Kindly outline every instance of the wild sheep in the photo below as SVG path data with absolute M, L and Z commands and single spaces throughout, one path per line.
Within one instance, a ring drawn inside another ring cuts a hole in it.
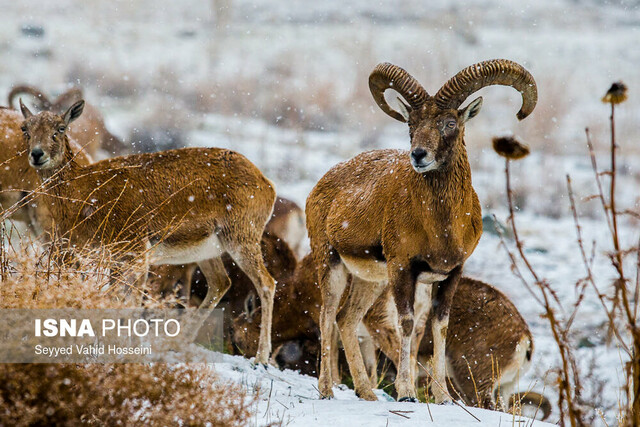
M 529 369 L 534 347 L 533 338 L 527 324 L 509 298 L 491 285 L 464 276 L 460 281 L 451 305 L 449 325 L 446 344 L 447 375 L 453 384 L 452 397 L 460 396 L 467 404 L 494 409 L 499 396 L 507 405 L 509 396 L 513 393 L 520 377 Z M 390 292 L 385 292 L 374 304 L 364 318 L 363 322 L 374 341 L 393 362 L 398 359 L 397 344 L 393 342 L 397 327 L 395 307 Z M 429 368 L 434 351 L 433 341 L 429 335 L 420 334 L 418 338 L 419 345 L 412 357 L 420 362 L 423 367 Z M 426 331 L 434 320 L 434 314 L 429 312 L 426 323 Z M 420 368 L 417 372 L 424 377 L 427 373 Z M 432 390 L 438 386 L 432 385 Z
M 389 63 L 379 64 L 370 75 L 369 84 L 373 97 L 382 110 L 393 118 L 408 123 L 412 150 L 377 150 L 366 152 L 335 166 L 321 178 L 308 197 L 306 206 L 307 226 L 323 299 L 321 316 L 322 354 L 319 389 L 322 398 L 332 398 L 331 337 L 336 319 L 358 396 L 367 400 L 375 400 L 357 341 L 357 328 L 366 312 L 387 286 L 391 287 L 397 308 L 401 337 L 401 350 L 395 386 L 400 400 L 415 400 L 416 394 L 411 375 L 410 355 L 414 328 L 414 303 L 432 305 L 436 316 L 433 323 L 435 379 L 445 385 L 445 342 L 451 300 L 462 272 L 464 262 L 474 250 L 482 233 L 481 208 L 471 182 L 471 174 L 463 136 L 466 121 L 478 115 L 483 99 L 478 97 L 465 108 L 457 109 L 471 94 L 488 85 L 509 85 L 521 92 L 524 103 L 517 116 L 521 120 L 533 112 L 537 99 L 537 91 L 533 77 L 521 66 L 508 60 L 490 60 L 465 68 L 448 81 L 433 97 L 406 71 Z M 389 88 L 395 89 L 408 103 L 400 102 L 400 112 L 394 110 L 385 102 L 384 93 Z M 338 305 L 346 286 L 348 272 L 354 277 L 346 305 L 336 318 Z M 431 304 L 425 292 L 416 293 L 416 281 L 435 285 Z M 437 403 L 451 400 L 443 390 L 434 390 Z
M 262 303 L 263 312 L 259 349 L 256 359 L 257 363 L 267 363 L 271 348 L 271 317 L 275 284 L 262 259 L 260 244 L 265 225 L 271 214 L 276 195 L 274 185 L 245 157 L 233 151 L 215 148 L 190 148 L 112 158 L 84 166 L 75 161 L 66 132 L 67 126 L 81 115 L 85 102 L 81 100 L 75 103 L 61 116 L 45 110 L 34 116 L 25 104 L 19 103 L 24 117 L 22 130 L 29 149 L 29 163 L 48 186 L 44 196 L 51 204 L 51 211 L 63 235 L 76 247 L 100 245 L 117 262 L 128 267 L 134 260 L 142 264 L 142 272 L 147 273 L 149 264 L 183 264 L 197 262 L 207 280 L 209 290 L 200 308 L 209 309 L 216 306 L 231 284 L 220 257 L 227 252 L 253 282 Z M 122 271 L 115 269 L 115 275 L 122 277 Z M 143 273 L 136 282 L 147 279 Z
M 52 220 L 49 211 L 38 195 L 39 191 L 40 181 L 36 172 L 29 164 L 27 151 L 22 135 L 21 126 L 23 119 L 22 115 L 14 110 L 0 107 L 0 134 L 2 138 L 0 142 L 0 206 L 6 216 L 10 213 L 11 218 L 25 222 L 34 234 L 39 235 L 45 231 L 50 232 L 52 227 Z M 70 147 L 76 155 L 76 161 L 84 166 L 92 162 L 91 158 L 74 139 L 70 138 Z M 36 194 L 28 194 L 35 190 Z
M 447 340 L 447 375 L 455 387 L 449 391 L 456 399 L 459 395 L 468 405 L 494 408 L 498 397 L 502 397 L 504 406 L 513 400 L 510 396 L 515 395 L 518 377 L 524 375 L 529 368 L 533 350 L 533 339 L 527 324 L 509 298 L 491 285 L 466 277 L 462 277 L 452 301 Z M 308 254 L 297 266 L 292 276 L 278 280 L 274 301 L 273 318 L 273 344 L 276 349 L 288 342 L 304 342 L 317 340 L 321 304 L 322 300 L 315 273 L 313 259 Z M 364 317 L 363 322 L 374 342 L 394 364 L 398 362 L 398 349 L 392 344 L 397 326 L 394 303 L 389 301 L 392 295 L 388 291 L 381 295 Z M 233 342 L 245 355 L 252 356 L 256 354 L 259 334 L 260 311 L 251 301 L 245 308 L 245 312 L 233 321 Z M 417 358 L 423 366 L 429 366 L 428 361 L 433 357 L 433 343 L 429 336 L 419 336 L 419 350 Z M 546 399 L 530 392 L 525 397 L 533 402 L 542 400 L 541 409 L 546 419 L 551 405 Z M 367 365 L 367 369 L 375 373 L 371 375 L 372 385 L 376 385 L 377 365 L 375 355 Z M 430 324 L 433 316 L 425 323 Z
M 128 147 L 107 129 L 102 115 L 98 109 L 90 104 L 86 103 L 82 114 L 68 130 L 68 135 L 84 146 L 84 150 L 92 157 L 96 156 L 100 148 L 111 154 L 122 154 L 128 151 Z M 8 105 L 13 108 L 15 99 L 20 95 L 25 94 L 31 95 L 36 103 L 36 107 L 41 111 L 49 111 L 54 113 L 61 114 L 73 104 L 84 98 L 82 89 L 77 87 L 67 90 L 52 101 L 39 89 L 28 85 L 16 85 L 8 94 Z

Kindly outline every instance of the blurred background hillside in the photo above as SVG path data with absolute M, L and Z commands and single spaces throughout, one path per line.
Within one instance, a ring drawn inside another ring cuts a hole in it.
M 302 202 L 311 185 L 334 163 L 365 149 L 406 145 L 407 127 L 386 117 L 374 104 L 367 88 L 367 75 L 378 62 L 391 61 L 409 70 L 432 94 L 460 68 L 482 60 L 504 56 L 527 66 L 538 82 L 540 101 L 534 114 L 520 125 L 515 117 L 520 96 L 510 88 L 483 89 L 485 104 L 480 116 L 467 129 L 472 166 L 492 172 L 496 156 L 483 154 L 495 133 L 514 132 L 532 146 L 534 153 L 584 154 L 584 126 L 590 126 L 597 147 L 605 134 L 607 107 L 598 100 L 612 81 L 622 79 L 630 88 L 630 99 L 618 113 L 620 143 L 627 152 L 637 153 L 634 119 L 640 118 L 639 73 L 640 7 L 638 2 L 561 1 L 511 2 L 488 0 L 474 2 L 428 1 L 383 2 L 330 0 L 311 5 L 305 1 L 219 0 L 170 2 L 145 0 L 98 2 L 64 0 L 53 2 L 0 0 L 3 24 L 0 28 L 0 95 L 19 83 L 33 84 L 54 95 L 75 84 L 84 87 L 87 99 L 101 108 L 112 131 L 141 151 L 192 145 L 228 146 L 244 153 L 282 186 L 294 186 L 291 196 Z M 542 177 L 535 183 L 516 182 L 516 187 L 529 193 L 536 184 L 546 199 L 558 197 L 549 190 L 562 185 L 563 173 L 555 177 Z M 528 162 L 537 162 L 547 169 L 563 169 L 563 164 L 533 156 Z M 485 194 L 485 205 L 493 207 L 492 195 L 501 189 L 491 186 Z M 538 213 L 558 214 L 554 206 L 546 204 Z

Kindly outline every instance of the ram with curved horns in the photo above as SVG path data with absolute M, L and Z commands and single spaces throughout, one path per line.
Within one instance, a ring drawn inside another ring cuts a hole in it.
M 335 166 L 320 179 L 306 201 L 307 226 L 323 299 L 320 322 L 322 353 L 319 387 L 322 397 L 332 397 L 331 336 L 336 319 L 357 395 L 367 400 L 375 400 L 358 345 L 356 330 L 365 313 L 386 287 L 391 286 L 398 314 L 398 340 L 401 344 L 396 388 L 399 400 L 415 400 L 416 394 L 412 376 L 411 349 L 415 334 L 414 309 L 429 304 L 433 308 L 434 380 L 445 387 L 445 342 L 451 301 L 462 272 L 463 264 L 475 249 L 482 232 L 481 207 L 471 182 L 471 173 L 463 136 L 466 121 L 478 115 L 483 98 L 476 99 L 463 108 L 459 107 L 471 94 L 488 85 L 512 86 L 522 94 L 523 103 L 517 117 L 522 120 L 533 111 L 537 101 L 536 83 L 530 73 L 517 63 L 499 59 L 482 62 L 465 68 L 448 81 L 433 97 L 416 80 L 400 67 L 387 63 L 379 64 L 370 75 L 369 84 L 373 97 L 383 111 L 397 120 L 409 123 L 411 150 L 377 150 L 366 152 Z M 390 88 L 396 90 L 404 99 L 398 111 L 390 108 L 383 93 Z M 436 386 L 433 392 L 438 403 L 451 400 L 445 391 Z M 349 274 L 353 276 L 349 294 L 338 312 Z

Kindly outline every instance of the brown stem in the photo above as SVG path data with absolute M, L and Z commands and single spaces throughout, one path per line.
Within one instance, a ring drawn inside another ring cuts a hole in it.
M 604 215 L 611 234 L 613 234 L 613 228 L 606 201 L 604 196 L 604 192 L 597 163 L 596 155 L 594 147 L 590 137 L 589 129 L 585 128 L 586 139 L 590 157 L 595 180 L 598 192 L 598 199 L 600 200 Z
M 621 336 L 619 330 L 615 327 L 614 318 L 614 313 L 607 308 L 605 297 L 599 290 L 593 276 L 592 270 L 587 257 L 582 236 L 582 229 L 579 220 L 576 207 L 574 194 L 572 188 L 570 176 L 566 176 L 569 200 L 577 235 L 577 241 L 587 274 L 586 280 L 590 283 L 604 310 L 612 326 L 612 330 L 616 336 L 620 345 L 629 356 L 631 352 Z
M 627 281 L 624 274 L 623 263 L 623 257 L 620 248 L 617 220 L 617 212 L 615 202 L 616 166 L 616 152 L 617 146 L 615 136 L 615 105 L 612 101 L 610 118 L 611 126 L 611 173 L 610 196 L 610 205 L 613 229 L 613 241 L 615 253 L 615 260 L 614 265 L 618 273 L 619 277 L 618 285 L 616 289 L 616 294 L 621 293 L 623 309 L 626 315 L 633 342 L 633 351 L 631 355 L 630 370 L 631 376 L 632 396 L 628 396 L 630 405 L 627 423 L 635 426 L 640 425 L 640 331 L 636 323 L 637 314 L 635 309 L 632 311 L 627 290 Z M 637 308 L 637 296 L 635 303 Z M 616 297 L 613 301 L 617 301 Z
M 617 265 L 615 266 L 623 286 L 625 279 L 623 269 L 622 256 L 620 248 L 618 233 L 617 216 L 615 196 L 616 178 L 616 174 L 617 170 L 616 165 L 616 151 L 617 147 L 615 137 L 615 118 L 614 114 L 615 110 L 615 104 L 611 102 L 611 114 L 610 118 L 611 126 L 611 169 L 610 192 L 610 206 L 613 230 L 613 243 L 615 252 L 615 256 Z
M 548 293 L 553 293 L 547 284 L 541 280 L 529 262 L 524 252 L 522 243 L 517 232 L 511 189 L 510 170 L 510 161 L 507 157 L 505 168 L 507 197 L 509 212 L 509 218 L 517 248 L 520 255 L 527 268 L 535 279 L 535 283 L 540 290 L 543 300 L 542 304 L 547 318 L 549 322 L 554 339 L 558 347 L 562 363 L 562 368 L 560 371 L 559 387 L 561 388 L 560 397 L 560 405 L 562 413 L 562 398 L 566 399 L 568 416 L 572 427 L 585 425 L 582 419 L 581 411 L 574 400 L 574 396 L 580 395 L 580 383 L 576 380 L 578 376 L 575 370 L 575 363 L 571 351 L 566 342 L 566 330 L 562 330 L 559 322 L 556 318 L 552 308 Z M 573 385 L 570 378 L 574 379 Z
M 506 177 L 507 195 L 509 211 L 509 221 L 511 224 L 515 242 L 519 253 L 527 268 L 534 278 L 537 283 L 541 283 L 537 275 L 532 267 L 529 262 L 523 251 L 523 246 L 519 238 L 515 222 L 514 210 L 513 205 L 511 188 L 510 177 L 510 161 L 507 157 L 505 169 Z
M 613 311 L 615 310 L 619 294 L 622 299 L 622 308 L 629 326 L 633 343 L 633 350 L 631 354 L 630 369 L 632 395 L 628 395 L 629 405 L 629 411 L 626 422 L 630 425 L 640 425 L 640 331 L 636 323 L 636 309 L 632 310 L 628 295 L 627 280 L 624 274 L 623 263 L 623 256 L 620 247 L 615 199 L 615 191 L 617 170 L 616 165 L 616 153 L 617 147 L 615 135 L 615 105 L 612 101 L 610 118 L 611 130 L 611 170 L 610 193 L 610 207 L 612 222 L 612 237 L 614 248 L 614 265 L 619 277 L 615 291 Z M 615 325 L 611 326 L 615 330 Z M 640 251 L 640 247 L 636 250 Z M 637 298 L 635 303 L 637 306 Z
M 633 347 L 633 352 L 631 360 L 631 380 L 633 396 L 633 400 L 631 403 L 631 414 L 629 414 L 629 418 L 628 425 L 639 426 L 640 424 L 640 331 L 636 325 L 632 325 Z

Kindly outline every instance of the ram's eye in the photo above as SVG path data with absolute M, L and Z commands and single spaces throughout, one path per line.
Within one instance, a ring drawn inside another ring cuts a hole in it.
M 27 133 L 27 129 L 26 126 L 22 126 L 21 129 L 21 130 L 23 133 Z
M 66 129 L 66 127 L 64 126 L 60 126 L 58 129 L 59 133 L 64 133 Z
M 454 129 L 456 126 L 456 122 L 454 121 L 448 121 L 445 126 L 449 129 Z

